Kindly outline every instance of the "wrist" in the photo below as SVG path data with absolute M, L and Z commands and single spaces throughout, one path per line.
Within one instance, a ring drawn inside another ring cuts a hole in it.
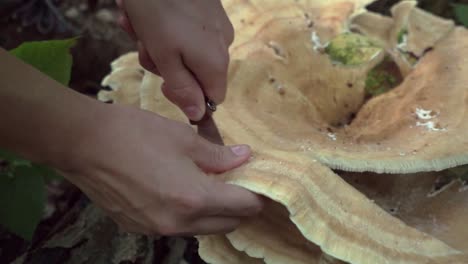
M 83 167 L 87 161 L 89 154 L 89 148 L 91 147 L 95 149 L 100 147 L 92 140 L 102 128 L 108 115 L 108 105 L 91 98 L 80 98 L 80 100 L 75 100 L 74 105 L 76 110 L 68 114 L 69 118 L 58 124 L 59 129 L 55 134 L 55 138 L 50 138 L 49 148 L 45 147 L 47 152 L 43 154 L 45 158 L 42 162 L 63 171 L 73 171 Z

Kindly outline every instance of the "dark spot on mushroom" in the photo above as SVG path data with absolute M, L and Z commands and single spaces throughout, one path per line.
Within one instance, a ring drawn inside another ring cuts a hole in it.
M 280 57 L 284 58 L 286 57 L 283 50 L 282 49 L 279 44 L 273 41 L 271 41 L 266 45 L 274 51 L 275 55 L 279 56 Z
M 353 83 L 349 82 L 347 84 L 348 88 L 353 88 Z

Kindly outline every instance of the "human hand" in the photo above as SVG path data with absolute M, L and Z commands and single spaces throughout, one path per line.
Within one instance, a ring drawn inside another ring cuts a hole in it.
M 138 41 L 140 62 L 144 68 L 161 76 L 164 80 L 162 87 L 163 93 L 169 100 L 180 108 L 190 120 L 199 121 L 205 113 L 204 94 L 219 105 L 224 99 L 226 94 L 227 76 L 229 57 L 228 49 L 234 38 L 234 30 L 224 10 L 220 0 L 196 0 L 192 1 L 176 0 L 116 0 L 122 11 L 120 24 L 134 39 Z
M 208 176 L 203 172 L 216 173 L 230 170 L 241 165 L 250 158 L 250 149 L 246 146 L 238 146 L 232 147 L 215 145 L 198 136 L 190 126 L 164 118 L 148 112 L 119 105 L 104 105 L 105 111 L 99 111 L 95 118 L 98 123 L 74 146 L 74 162 L 60 169 L 67 179 L 79 187 L 96 204 L 103 209 L 121 226 L 128 232 L 156 235 L 198 235 L 230 232 L 237 227 L 242 220 L 259 212 L 262 206 L 260 197 L 240 187 L 224 183 L 213 176 Z

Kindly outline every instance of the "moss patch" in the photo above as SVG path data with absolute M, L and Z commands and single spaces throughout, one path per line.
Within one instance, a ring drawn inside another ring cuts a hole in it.
M 398 67 L 392 59 L 388 55 L 382 63 L 381 63 L 374 68 L 368 73 L 365 84 L 365 91 L 369 97 L 377 96 L 386 92 L 387 92 L 395 87 L 400 84 L 403 79 L 399 71 Z
M 363 35 L 352 33 L 344 33 L 332 39 L 325 49 L 325 51 L 330 57 L 334 61 L 346 65 L 350 65 L 350 66 L 363 64 L 371 60 L 381 52 L 384 50 L 371 40 Z
M 398 34 L 398 44 L 400 44 L 404 43 L 406 38 L 407 38 L 408 32 L 407 28 L 403 28 L 403 30 L 402 28 Z

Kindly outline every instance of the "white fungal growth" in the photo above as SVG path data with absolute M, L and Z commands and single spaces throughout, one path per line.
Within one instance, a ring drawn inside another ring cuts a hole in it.
M 313 44 L 314 48 L 313 46 L 314 51 L 322 50 L 323 49 L 327 47 L 328 43 L 324 44 L 322 44 L 320 38 L 317 33 L 316 31 L 313 31 L 311 36 L 311 40 Z
M 436 116 L 430 115 L 434 112 L 430 110 L 426 110 L 419 108 L 417 108 L 415 113 L 419 119 L 426 120 L 428 120 L 433 118 Z
M 430 121 L 426 122 L 423 123 L 421 122 L 417 122 L 416 126 L 421 126 L 426 127 L 427 130 L 432 131 L 446 131 L 446 129 L 445 128 L 441 128 L 437 127 L 433 121 Z
M 422 109 L 423 108 L 417 108 L 415 112 L 416 115 L 418 119 L 423 120 L 430 120 L 437 116 L 436 115 L 434 111 Z M 422 122 L 418 121 L 415 126 L 424 127 L 430 131 L 446 131 L 446 129 L 444 128 L 440 128 L 434 121 L 430 121 Z
M 408 44 L 408 35 L 406 34 L 405 33 L 402 37 L 402 41 L 397 46 L 397 48 L 403 51 L 406 51 L 406 48 Z
M 337 139 L 336 134 L 332 133 L 329 133 L 327 134 L 330 139 L 334 141 L 338 140 Z

